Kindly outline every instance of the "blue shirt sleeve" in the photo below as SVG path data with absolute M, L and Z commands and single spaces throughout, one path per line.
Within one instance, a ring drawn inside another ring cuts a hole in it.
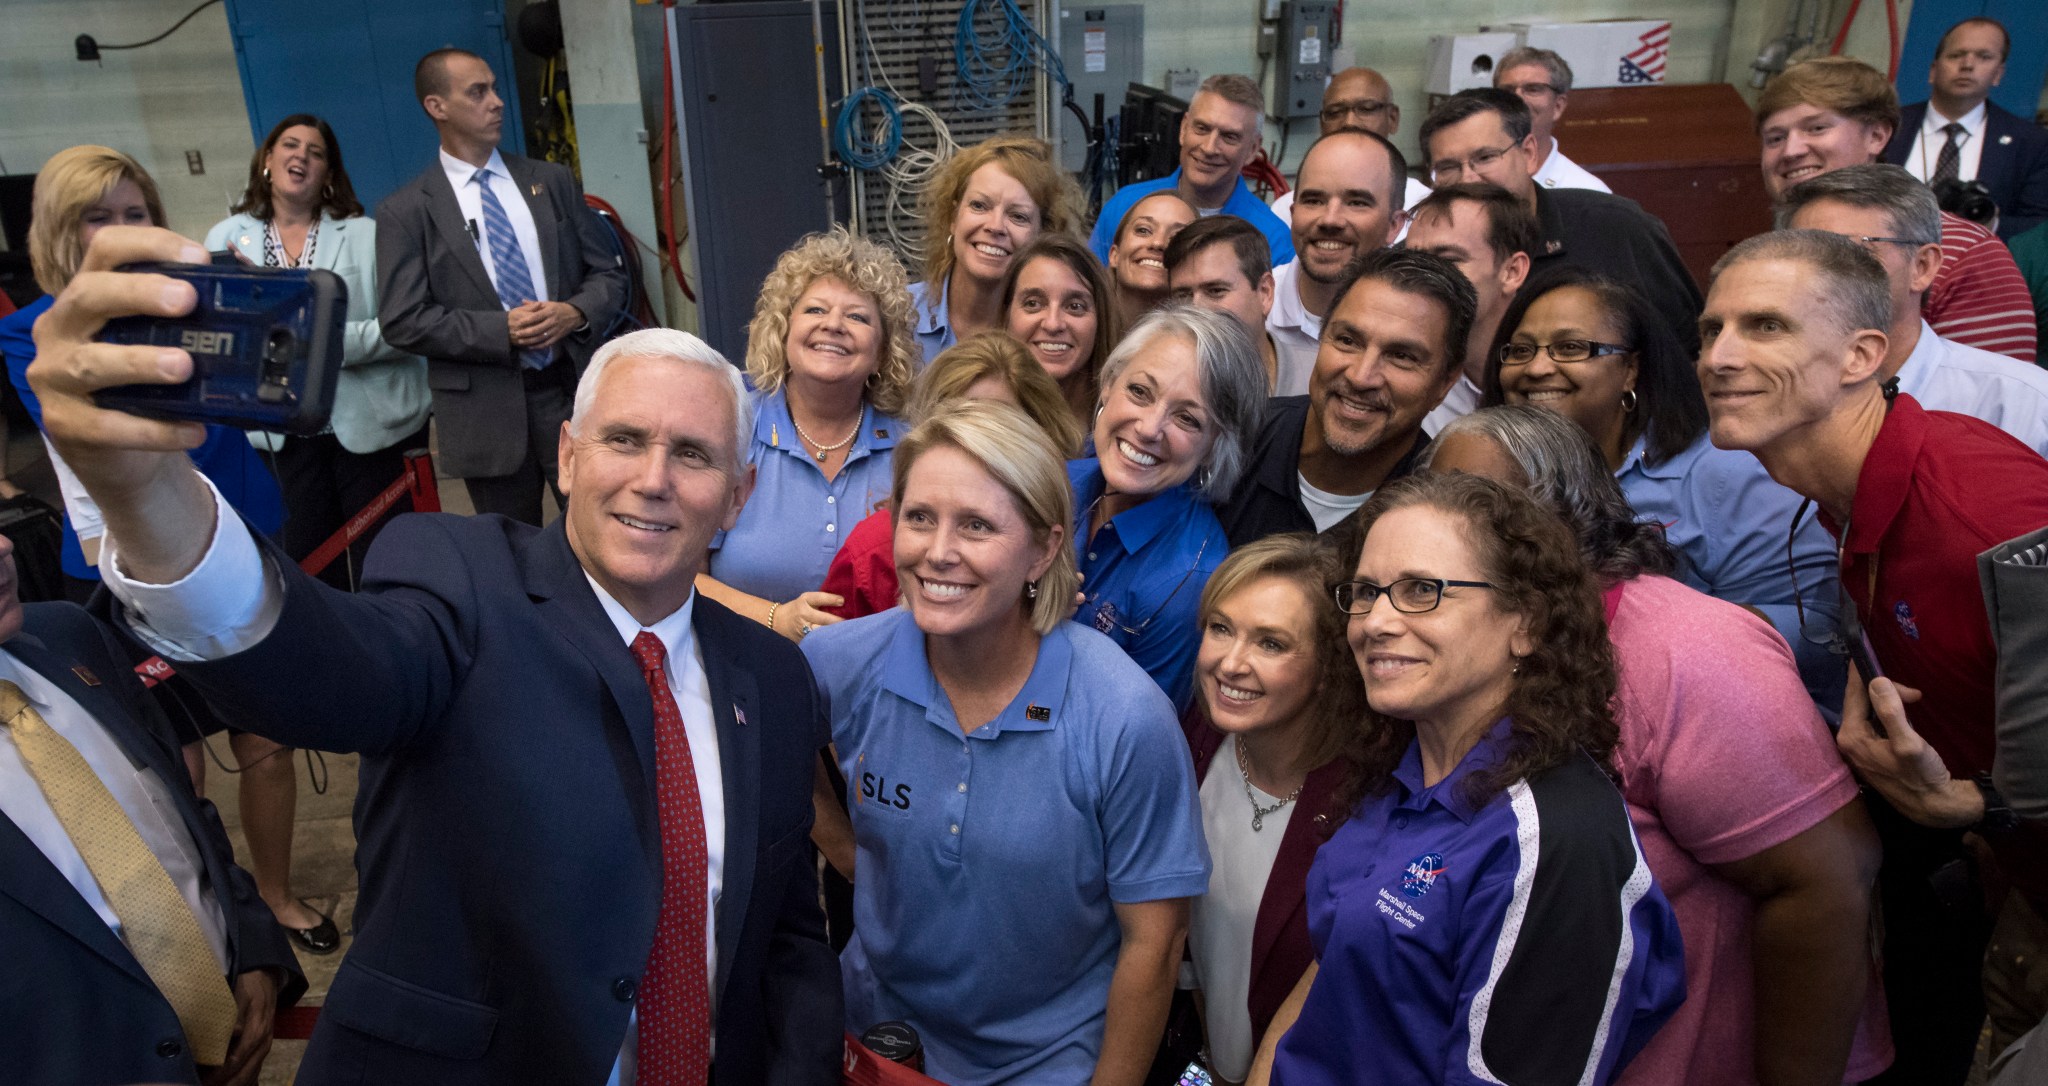
M 1198 896 L 1207 892 L 1210 867 L 1191 762 L 1174 711 L 1161 694 L 1128 672 L 1128 665 L 1115 658 L 1114 650 L 1086 630 L 1071 630 L 1078 662 L 1085 653 L 1091 674 L 1077 673 L 1080 685 L 1127 693 L 1103 703 L 1091 725 L 1107 729 L 1113 736 L 1103 767 L 1105 774 L 1102 825 L 1105 842 L 1106 879 L 1111 899 L 1120 904 Z M 1096 639 L 1094 646 L 1079 643 Z
M 53 299 L 47 295 L 0 320 L 0 354 L 4 354 L 8 378 L 39 430 L 42 426 L 40 403 L 26 379 L 26 370 L 36 357 L 36 350 L 32 337 L 32 328 L 36 319 L 53 305 Z

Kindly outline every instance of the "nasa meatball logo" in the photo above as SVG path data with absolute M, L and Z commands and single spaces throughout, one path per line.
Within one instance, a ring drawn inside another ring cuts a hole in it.
M 1401 889 L 1404 894 L 1412 898 L 1419 898 L 1428 893 L 1445 869 L 1445 858 L 1440 854 L 1432 852 L 1421 856 L 1409 862 L 1402 875 Z

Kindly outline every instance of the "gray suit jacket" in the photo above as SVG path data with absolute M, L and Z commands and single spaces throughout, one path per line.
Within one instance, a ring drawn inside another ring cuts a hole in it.
M 515 471 L 526 453 L 525 399 L 521 363 L 510 342 L 507 317 L 439 160 L 384 200 L 376 212 L 377 274 L 383 337 L 392 347 L 425 355 L 439 438 L 438 461 L 443 472 L 457 478 L 504 475 Z M 506 154 L 503 161 L 531 211 L 537 229 L 549 298 L 576 306 L 589 322 L 560 345 L 580 373 L 625 303 L 628 281 L 572 174 L 563 166 Z M 553 450 L 535 450 L 540 457 L 553 456 Z

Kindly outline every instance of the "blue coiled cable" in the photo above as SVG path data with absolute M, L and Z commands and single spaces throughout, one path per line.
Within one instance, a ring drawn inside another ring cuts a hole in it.
M 962 95 L 977 109 L 999 110 L 1025 91 L 1034 68 L 1042 66 L 1063 89 L 1071 86 L 1059 56 L 1012 0 L 970 0 L 962 6 L 955 41 L 956 72 Z M 999 22 L 993 35 L 985 39 L 975 26 L 976 13 L 992 3 L 996 8 Z
M 842 101 L 832 132 L 834 150 L 841 161 L 855 168 L 866 170 L 878 170 L 898 155 L 902 141 L 902 122 L 901 113 L 893 96 L 877 87 L 865 86 L 855 90 Z M 871 100 L 881 112 L 881 124 L 878 131 L 871 132 L 861 123 L 862 107 Z

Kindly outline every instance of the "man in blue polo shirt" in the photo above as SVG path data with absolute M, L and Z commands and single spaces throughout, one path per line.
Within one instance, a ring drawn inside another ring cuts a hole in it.
M 1241 171 L 1260 151 L 1264 96 L 1257 83 L 1242 74 L 1218 74 L 1203 81 L 1179 126 L 1179 168 L 1167 177 L 1133 183 L 1119 190 L 1104 204 L 1090 239 L 1090 248 L 1105 263 L 1122 218 L 1145 196 L 1174 187 L 1204 217 L 1222 213 L 1245 219 L 1260 229 L 1267 239 L 1275 267 L 1288 262 L 1295 256 L 1289 229 L 1242 181 Z

